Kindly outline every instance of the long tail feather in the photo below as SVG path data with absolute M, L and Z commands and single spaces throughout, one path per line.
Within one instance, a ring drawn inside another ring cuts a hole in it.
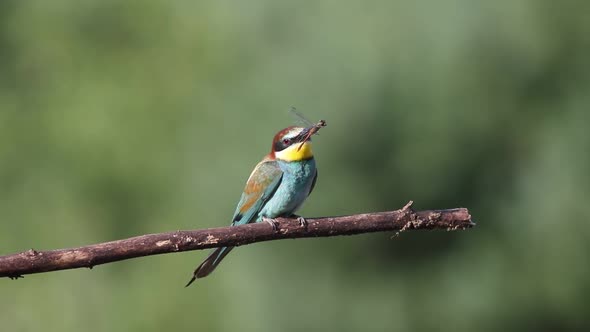
M 195 280 L 199 278 L 203 278 L 209 275 L 217 266 L 223 259 L 234 247 L 221 247 L 223 248 L 218 248 L 211 253 L 195 270 L 192 277 L 185 287 L 187 287 L 192 284 Z

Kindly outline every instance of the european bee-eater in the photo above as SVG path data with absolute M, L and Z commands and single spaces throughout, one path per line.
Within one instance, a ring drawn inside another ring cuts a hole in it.
M 318 131 L 320 127 L 325 126 L 325 122 L 321 121 L 316 125 L 308 127 L 300 127 L 292 126 L 279 131 L 274 137 L 270 153 L 263 158 L 255 167 L 248 179 L 232 219 L 232 226 L 256 222 L 266 221 L 275 227 L 272 218 L 292 216 L 301 206 L 313 189 L 317 179 L 317 171 L 312 149 L 310 137 Z M 215 250 L 197 267 L 191 279 L 186 286 L 188 286 L 198 278 L 207 277 L 234 247 L 223 247 Z M 304 226 L 305 220 L 300 217 L 300 221 Z

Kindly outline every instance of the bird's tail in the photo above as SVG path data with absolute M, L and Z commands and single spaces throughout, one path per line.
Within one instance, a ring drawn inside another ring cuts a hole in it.
M 194 272 L 192 277 L 185 287 L 187 287 L 194 282 L 197 278 L 203 278 L 209 275 L 217 266 L 223 259 L 234 247 L 222 247 L 215 250 L 198 266 Z

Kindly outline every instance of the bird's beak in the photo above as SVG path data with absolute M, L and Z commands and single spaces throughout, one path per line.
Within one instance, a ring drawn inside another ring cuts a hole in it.
M 308 140 L 312 136 L 311 131 L 313 127 L 307 127 L 302 130 L 297 137 L 297 141 L 300 142 L 304 142 Z
M 298 139 L 301 143 L 298 148 L 297 150 L 298 152 L 309 139 L 315 134 L 319 131 L 319 129 L 326 126 L 326 122 L 324 120 L 320 120 L 318 123 L 309 127 L 304 128 L 298 136 Z
M 313 135 L 317 133 L 318 129 L 316 126 L 311 126 L 303 129 L 300 133 L 297 138 L 298 142 L 303 143 L 304 143 L 310 140 Z

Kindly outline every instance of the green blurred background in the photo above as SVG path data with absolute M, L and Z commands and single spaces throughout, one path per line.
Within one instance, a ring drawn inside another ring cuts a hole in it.
M 314 121 L 325 118 L 329 124 L 315 140 L 314 148 L 320 174 L 316 189 L 300 213 L 308 217 L 397 209 L 412 198 L 417 209 L 468 207 L 479 226 L 466 232 L 408 232 L 393 240 L 386 234 L 270 242 L 247 246 L 233 252 L 216 273 L 187 289 L 182 288 L 207 251 L 162 255 L 84 269 L 26 276 L 18 281 L 0 280 L 0 322 L 3 331 L 215 331 L 220 330 L 275 331 L 323 330 L 328 331 L 580 331 L 590 329 L 589 199 L 590 137 L 586 130 L 590 119 L 590 2 L 538 0 L 482 2 L 465 0 L 435 1 L 300 2 L 296 1 L 53 1 L 2 1 L 0 11 L 0 253 L 72 247 L 150 233 L 228 225 L 248 173 L 269 148 L 274 132 L 294 123 L 286 111 L 292 104 Z

